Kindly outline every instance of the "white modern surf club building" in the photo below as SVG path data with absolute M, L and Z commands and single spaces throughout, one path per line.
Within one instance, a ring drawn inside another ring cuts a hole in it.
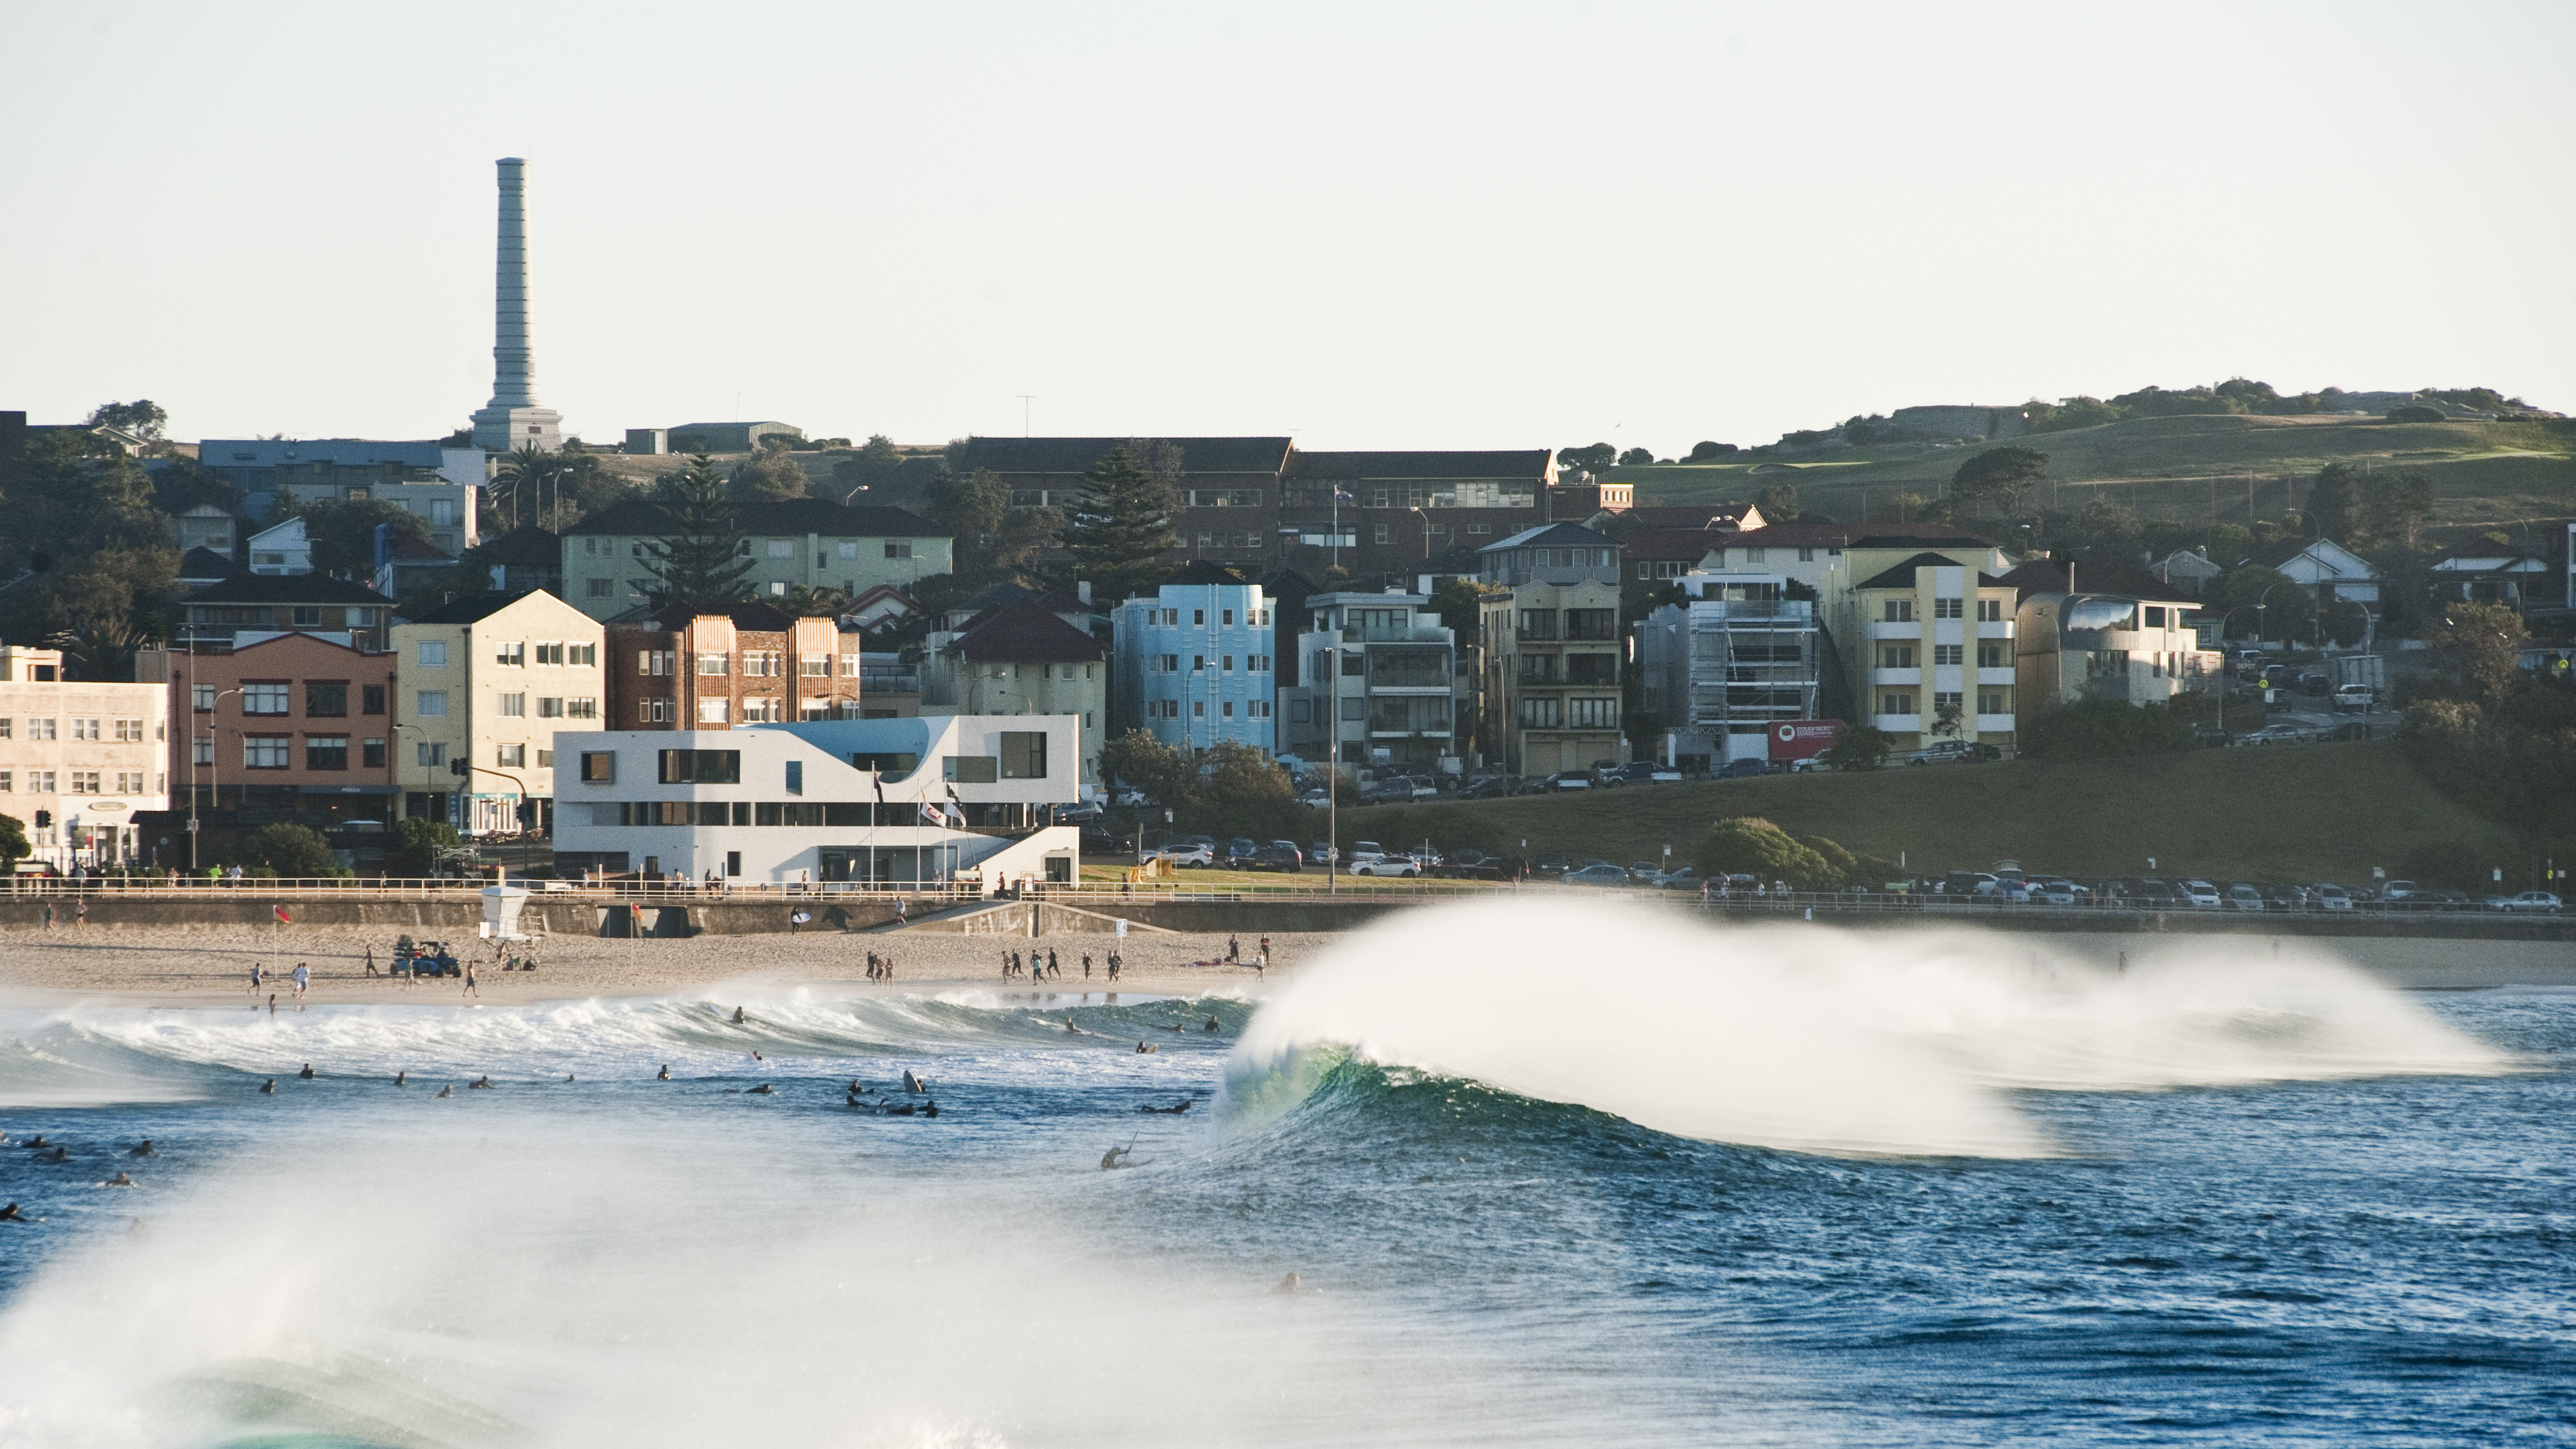
M 562 732 L 557 738 L 557 868 L 566 875 L 594 872 L 739 882 L 914 889 L 940 883 L 975 881 L 988 893 L 1025 883 L 1071 884 L 1079 877 L 1078 830 L 1051 822 L 1052 807 L 1076 803 L 1080 793 L 1080 718 L 1072 715 L 958 715 L 774 724 L 710 731 Z

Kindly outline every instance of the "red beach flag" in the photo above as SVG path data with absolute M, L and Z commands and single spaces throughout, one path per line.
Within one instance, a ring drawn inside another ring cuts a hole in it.
M 292 920 L 287 908 L 282 904 L 273 905 L 274 917 L 277 922 L 283 924 L 291 924 Z

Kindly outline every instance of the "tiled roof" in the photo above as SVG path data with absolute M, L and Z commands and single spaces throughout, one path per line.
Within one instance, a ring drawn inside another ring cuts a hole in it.
M 484 541 L 478 548 L 478 556 L 486 562 L 550 567 L 559 566 L 562 560 L 560 535 L 532 525 L 519 527 Z
M 976 662 L 1090 662 L 1106 658 L 1106 650 L 1093 636 L 1068 624 L 1038 599 L 1022 599 L 996 610 L 966 630 L 943 651 Z
M 1930 551 L 1917 554 L 1854 587 L 1861 589 L 1906 589 L 1914 586 L 1918 569 L 1926 567 L 1963 567 L 1955 560 Z M 2000 587 L 2003 582 L 1977 571 L 1977 586 L 1982 587 Z
M 221 553 L 199 546 L 187 550 L 180 562 L 178 577 L 183 580 L 195 579 L 220 580 L 242 571 L 231 560 Z
M 1557 547 L 1618 547 L 1618 541 L 1593 530 L 1571 523 L 1554 523 L 1535 526 L 1478 549 L 1478 554 L 1534 546 Z
M 684 601 L 669 603 L 651 612 L 648 617 L 668 630 L 675 632 L 687 627 L 697 618 L 712 616 L 726 617 L 740 632 L 783 633 L 792 629 L 796 617 L 783 610 L 756 600 L 737 601 Z
M 1626 516 L 1639 524 L 1660 529 L 1695 529 L 1716 532 L 1731 532 L 1755 506 L 1747 502 L 1682 506 L 1664 505 L 1638 506 L 1625 510 Z
M 1526 450 L 1404 450 L 1400 451 L 1298 452 L 1288 470 L 1292 476 L 1337 480 L 1482 479 L 1543 479 L 1553 453 L 1548 449 Z
M 984 468 L 1000 474 L 1080 475 L 1088 470 L 1112 449 L 1136 441 L 1166 442 L 1181 450 L 1183 470 L 1190 474 L 1229 473 L 1278 474 L 1287 466 L 1292 440 L 1286 437 L 1176 437 L 1145 439 L 1090 437 L 1009 438 L 972 436 L 950 449 L 949 467 L 961 473 Z
M 365 586 L 321 574 L 281 575 L 234 574 L 197 590 L 185 597 L 188 604 L 293 604 L 392 605 L 394 601 Z
M 505 594 L 478 594 L 459 597 L 412 618 L 410 622 L 417 624 L 460 625 L 475 623 L 542 590 L 529 589 Z
M 436 471 L 443 463 L 442 444 L 438 441 L 383 441 L 354 439 L 272 440 L 233 440 L 210 439 L 199 442 L 201 464 L 208 467 L 269 466 L 326 462 L 341 466 L 367 466 L 388 463 Z

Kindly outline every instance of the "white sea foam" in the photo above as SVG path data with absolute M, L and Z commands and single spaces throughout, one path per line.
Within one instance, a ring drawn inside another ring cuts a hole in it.
M 2436 1021 L 2413 1002 L 2317 951 L 2242 959 L 2242 938 L 2192 937 L 2114 971 L 2053 956 L 2026 934 L 1840 930 L 1801 924 L 1709 928 L 1660 911 L 1512 900 L 1405 913 L 1357 934 L 1305 970 L 1247 1025 L 1228 1068 L 1233 1098 L 1280 1110 L 1279 1081 L 1300 1079 L 1300 1053 L 1348 1046 L 1369 1060 L 1475 1080 L 1528 1097 L 1584 1105 L 1691 1138 L 1837 1154 L 2033 1156 L 2056 1150 L 1999 1089 L 2117 1090 L 2409 1073 L 2487 1073 L 2514 1069 L 2509 1057 Z

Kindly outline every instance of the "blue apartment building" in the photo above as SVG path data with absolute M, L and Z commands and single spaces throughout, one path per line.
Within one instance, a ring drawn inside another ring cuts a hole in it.
M 1202 561 L 1186 565 L 1172 580 L 1118 604 L 1112 612 L 1116 679 L 1113 735 L 1141 727 L 1166 744 L 1197 751 L 1227 740 L 1275 754 L 1276 640 L 1273 606 L 1261 586 L 1229 567 Z

